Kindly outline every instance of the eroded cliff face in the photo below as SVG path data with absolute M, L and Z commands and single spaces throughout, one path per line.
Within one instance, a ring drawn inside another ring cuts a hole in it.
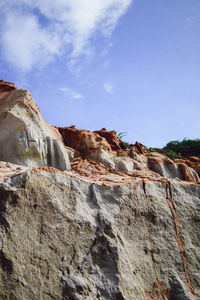
M 16 89 L 13 84 L 7 83 L 0 81 L 0 145 L 1 143 L 0 152 L 0 160 L 27 166 L 32 167 L 51 166 L 62 170 L 69 169 L 70 163 L 71 152 L 65 148 L 62 142 L 62 139 L 59 133 L 56 129 L 45 122 L 41 116 L 38 108 L 28 91 L 20 89 Z
M 8 83 L 0 82 L 0 139 L 1 143 L 0 182 L 0 299 L 33 299 L 100 300 L 167 299 L 175 300 L 184 299 L 200 299 L 200 187 L 198 173 L 186 162 L 180 161 L 174 162 L 160 154 L 148 152 L 141 144 L 137 143 L 129 148 L 125 147 L 114 131 L 108 132 L 104 129 L 94 132 L 77 129 L 73 126 L 64 128 L 55 128 L 45 123 L 30 95 L 27 91 L 5 87 Z M 20 155 L 25 143 L 21 136 L 25 128 L 34 140 L 34 148 L 37 153 L 37 160 L 33 154 L 32 149 L 26 142 L 26 155 Z M 54 147 L 49 150 L 48 140 L 58 144 L 60 150 L 56 152 Z M 13 152 L 13 144 L 18 145 L 18 151 Z M 22 121 L 24 126 L 13 126 Z M 7 153 L 4 147 L 7 139 Z M 52 160 L 48 159 L 50 150 Z M 1 98 L 1 85 L 3 94 Z

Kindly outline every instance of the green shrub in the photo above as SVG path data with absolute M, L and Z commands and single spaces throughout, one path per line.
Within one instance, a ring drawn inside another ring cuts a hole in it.
M 170 151 L 165 154 L 168 158 L 173 159 L 182 158 L 182 157 L 181 153 L 177 153 L 173 151 Z
M 151 152 L 159 152 L 155 149 L 150 147 L 151 148 L 145 148 Z
M 164 150 L 168 153 L 174 152 L 177 155 L 181 154 L 184 157 L 196 156 L 200 156 L 200 139 L 190 140 L 184 139 L 181 141 L 177 141 L 177 140 L 169 142 L 163 149 Z
M 123 140 L 121 139 L 128 134 L 126 133 L 128 132 L 120 132 L 118 135 L 118 136 L 122 142 L 123 142 L 127 149 L 129 146 L 131 145 Z

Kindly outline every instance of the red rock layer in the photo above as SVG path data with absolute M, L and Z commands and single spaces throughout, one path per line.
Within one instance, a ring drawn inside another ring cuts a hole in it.
M 14 84 L 10 82 L 6 82 L 2 80 L 0 80 L 0 99 L 4 98 L 7 94 L 16 89 L 16 88 Z
M 154 152 L 150 152 L 145 155 L 148 159 L 148 165 L 151 170 L 158 172 L 161 176 L 165 176 L 165 171 L 167 173 L 172 175 L 168 177 L 176 178 L 174 177 L 176 177 L 182 180 L 192 182 L 198 182 L 196 175 L 194 175 L 190 168 L 185 162 L 186 161 L 182 160 L 173 161 L 167 157 L 158 153 Z M 163 174 L 162 172 L 163 169 Z
M 65 146 L 67 146 L 75 149 L 75 150 L 79 152 L 82 157 L 86 157 L 87 155 L 100 149 L 106 150 L 110 152 L 111 151 L 111 147 L 110 146 L 104 138 L 100 136 L 96 133 L 91 132 L 87 130 L 78 129 L 74 126 L 70 126 L 72 127 L 57 127 L 61 135 L 62 135 Z
M 175 159 L 174 161 L 177 163 L 184 163 L 190 167 L 191 168 L 195 170 L 198 174 L 200 177 L 200 158 L 193 156 L 191 157 L 190 157 L 186 159 Z
M 78 129 L 74 126 L 69 127 L 57 127 L 63 139 L 64 144 L 69 147 L 79 152 L 75 154 L 76 157 L 80 156 L 85 159 L 85 158 L 89 158 L 91 153 L 100 153 L 101 150 L 106 150 L 110 153 L 111 157 L 116 155 L 122 157 L 131 157 L 132 159 L 137 161 L 137 156 L 141 157 L 141 162 L 135 162 L 134 170 L 132 170 L 132 175 L 141 176 L 143 173 L 143 176 L 149 176 L 153 170 L 154 177 L 156 173 L 163 177 L 176 178 L 176 177 L 182 180 L 192 182 L 198 182 L 198 180 L 195 176 L 191 170 L 188 165 L 183 162 L 174 162 L 167 157 L 161 154 L 148 151 L 143 145 L 138 142 L 131 146 L 127 148 L 125 146 L 117 135 L 116 131 L 108 131 L 104 128 L 99 131 L 91 132 L 87 130 Z M 72 169 L 81 174 L 84 172 L 88 177 L 88 171 L 84 169 L 86 161 L 81 163 L 79 162 L 77 170 L 72 164 Z M 95 162 L 95 165 L 99 164 L 100 168 L 99 173 L 105 173 L 99 163 Z M 194 160 L 196 164 L 196 160 L 192 159 Z M 141 172 L 136 172 L 139 170 Z
M 0 91 L 9 91 L 15 89 L 17 88 L 15 87 L 14 83 L 8 82 L 3 81 L 5 80 L 0 80 Z
M 115 130 L 111 131 L 107 131 L 105 128 L 102 128 L 102 129 L 98 131 L 94 131 L 94 133 L 96 133 L 100 136 L 106 139 L 106 140 L 111 147 L 112 150 L 115 151 L 127 149 L 126 148 L 125 144 L 120 140 L 121 139 L 117 136 L 117 132 Z
M 129 156 L 132 158 L 134 157 L 134 153 L 143 154 L 150 152 L 142 145 L 138 142 L 128 148 L 124 144 L 117 135 L 116 130 L 108 131 L 104 128 L 98 131 L 90 132 L 92 131 L 81 129 L 77 129 L 74 125 L 69 127 L 54 127 L 58 129 L 63 139 L 64 145 L 79 151 L 82 156 L 85 156 L 95 150 L 100 149 L 108 150 L 110 152 L 118 153 L 118 155 L 123 156 Z
M 140 143 L 136 141 L 136 144 L 135 142 L 134 146 L 131 147 L 135 149 L 133 150 L 135 150 L 139 153 L 142 154 L 149 153 L 149 151 Z

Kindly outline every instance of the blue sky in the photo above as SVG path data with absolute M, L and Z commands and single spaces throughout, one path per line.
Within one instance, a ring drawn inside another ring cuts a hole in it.
M 124 140 L 133 143 L 137 140 L 147 146 L 156 147 L 161 147 L 171 140 L 187 138 L 200 138 L 200 0 L 58 0 L 0 0 L 0 79 L 14 82 L 18 88 L 29 89 L 45 120 L 51 124 L 59 126 L 67 126 L 74 125 L 78 128 L 96 130 L 106 127 L 109 131 L 114 129 L 118 132 L 128 132 Z

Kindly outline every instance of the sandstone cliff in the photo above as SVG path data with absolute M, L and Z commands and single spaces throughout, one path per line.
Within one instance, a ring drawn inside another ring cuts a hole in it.
M 13 84 L 0 81 L 0 90 L 0 239 L 1 243 L 0 258 L 0 299 L 33 299 L 100 300 L 167 299 L 175 300 L 188 299 L 200 299 L 200 188 L 197 161 L 194 157 L 189 161 L 172 161 L 161 154 L 148 152 L 141 144 L 137 143 L 133 146 L 126 148 L 114 131 L 109 132 L 104 129 L 93 132 L 72 127 L 58 128 L 48 125 L 42 118 L 37 107 L 28 91 L 16 89 Z
M 0 81 L 0 145 L 1 143 L 0 152 L 0 160 L 25 165 L 30 167 L 51 166 L 63 170 L 68 169 L 70 165 L 69 160 L 69 154 L 60 140 L 62 139 L 57 130 L 43 121 L 38 108 L 34 101 L 33 101 L 29 92 L 25 90 L 15 88 L 13 84 L 7 83 Z

